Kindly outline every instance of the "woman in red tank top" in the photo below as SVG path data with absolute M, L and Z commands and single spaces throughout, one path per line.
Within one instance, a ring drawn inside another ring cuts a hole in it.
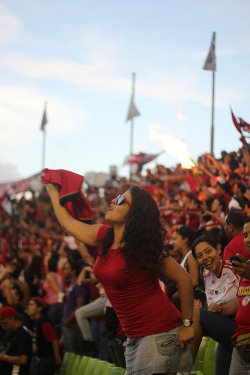
M 110 226 L 96 224 L 90 225 L 75 220 L 60 203 L 60 197 L 56 186 L 48 183 L 47 187 L 56 216 L 63 227 L 74 237 L 88 246 L 98 246 L 98 256 L 95 263 L 94 272 L 97 278 L 102 283 L 107 295 L 119 318 L 123 329 L 128 338 L 126 346 L 126 366 L 128 375 L 174 374 L 178 372 L 191 371 L 192 367 L 192 362 L 189 344 L 194 336 L 194 330 L 192 325 L 193 303 L 193 290 L 190 275 L 163 250 L 165 231 L 160 219 L 160 214 L 156 204 L 149 192 L 136 186 L 132 187 L 122 195 L 112 200 L 105 217 Z M 159 278 L 161 274 L 176 282 L 179 290 L 182 316 L 161 289 L 159 283 Z

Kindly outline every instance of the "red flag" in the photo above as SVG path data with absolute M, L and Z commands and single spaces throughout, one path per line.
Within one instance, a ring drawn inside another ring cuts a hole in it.
M 242 145 L 247 145 L 247 143 L 245 137 L 244 138 L 243 134 L 239 140 L 244 144 Z
M 250 124 L 246 123 L 242 118 L 238 118 L 240 127 L 241 127 L 241 129 L 249 133 L 250 133 Z
M 138 154 L 132 154 L 125 158 L 124 163 L 125 164 L 132 164 L 137 163 L 135 164 L 143 165 L 151 161 L 152 161 L 158 157 L 161 153 L 157 154 L 148 154 L 141 152 Z
M 232 118 L 234 124 L 236 128 L 239 132 L 242 136 L 242 131 L 240 125 L 235 117 L 231 108 L 232 107 L 230 107 Z
M 78 174 L 65 170 L 61 169 L 57 170 L 51 170 L 46 168 L 41 172 L 43 172 L 42 179 L 42 183 L 45 184 L 52 183 L 60 185 L 60 204 L 66 207 L 72 216 L 78 220 L 82 221 L 89 220 L 93 220 L 93 215 L 90 203 L 88 199 L 81 190 L 82 185 L 84 177 Z

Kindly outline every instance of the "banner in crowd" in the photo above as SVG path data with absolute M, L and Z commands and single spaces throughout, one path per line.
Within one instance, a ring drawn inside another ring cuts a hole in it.
M 13 182 L 5 183 L 0 183 L 0 199 L 6 195 L 16 194 L 22 192 L 29 190 L 36 190 L 36 185 L 38 190 L 40 189 L 39 182 L 37 185 L 36 183 L 39 179 L 40 173 L 38 173 L 28 178 Z

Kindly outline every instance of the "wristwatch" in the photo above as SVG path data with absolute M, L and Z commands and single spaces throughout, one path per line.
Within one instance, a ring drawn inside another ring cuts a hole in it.
M 183 319 L 182 322 L 185 327 L 190 327 L 193 323 L 193 319 Z

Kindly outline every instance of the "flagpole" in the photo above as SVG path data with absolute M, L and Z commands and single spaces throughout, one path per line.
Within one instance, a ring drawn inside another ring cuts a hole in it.
M 41 169 L 42 171 L 45 167 L 45 153 L 46 137 L 46 131 L 44 127 L 43 134 L 43 140 L 42 155 L 42 169 Z
M 46 142 L 46 126 L 45 126 L 47 121 L 46 114 L 47 101 L 46 103 L 45 101 L 44 107 L 44 111 L 42 123 L 42 128 L 41 128 L 43 132 L 43 136 L 42 153 L 42 162 L 41 169 L 42 171 L 45 167 L 45 158 Z
M 215 86 L 215 80 L 216 64 L 215 43 L 216 34 L 217 33 L 213 32 L 212 38 L 209 50 L 203 69 L 212 71 L 212 103 L 211 124 L 211 130 L 210 149 L 210 153 L 213 157 L 214 155 L 214 106 Z
M 133 138 L 134 128 L 133 115 L 131 119 L 130 130 L 130 155 L 133 154 Z M 132 75 L 132 98 L 134 97 L 135 85 L 135 74 L 137 73 L 133 72 Z
M 211 122 L 211 138 L 210 153 L 213 157 L 214 155 L 214 102 L 215 84 L 215 73 L 213 70 L 212 75 L 212 105 Z

